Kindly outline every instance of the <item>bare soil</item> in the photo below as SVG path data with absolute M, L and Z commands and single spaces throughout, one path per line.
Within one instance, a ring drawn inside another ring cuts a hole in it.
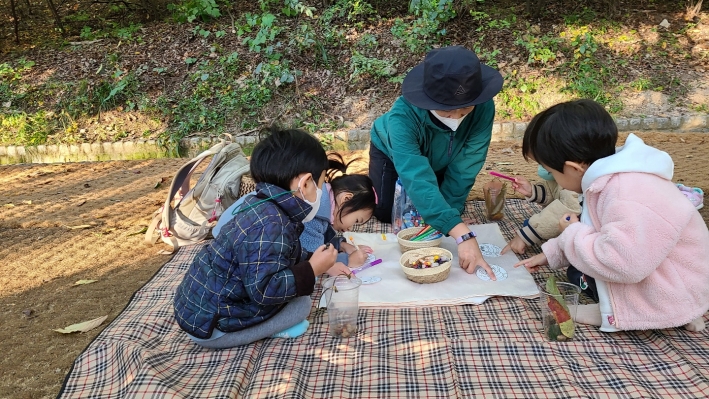
M 0 398 L 47 398 L 56 396 L 74 359 L 124 308 L 131 297 L 171 256 L 157 254 L 164 247 L 143 245 L 143 234 L 135 234 L 145 227 L 152 213 L 161 205 L 173 174 L 184 161 L 180 159 L 37 165 L 0 166 L 0 183 L 3 187 L 0 203 L 0 273 L 0 309 L 4 327 L 0 332 Z M 709 159 L 709 134 L 641 134 L 649 143 L 670 153 L 676 162 L 675 181 L 709 189 L 709 177 L 705 170 Z M 537 166 L 522 160 L 519 142 L 492 142 L 485 168 L 534 178 Z M 87 333 L 61 334 L 52 330 L 105 315 L 109 317 L 101 326 Z M 358 156 L 362 159 L 353 165 L 355 171 L 366 174 L 367 152 L 345 153 L 350 158 Z M 472 198 L 482 199 L 480 187 L 491 178 L 483 170 L 474 188 Z M 99 280 L 93 284 L 73 286 L 80 279 Z M 709 220 L 709 206 L 701 211 L 705 221 Z M 164 179 L 165 183 L 156 188 L 156 183 Z

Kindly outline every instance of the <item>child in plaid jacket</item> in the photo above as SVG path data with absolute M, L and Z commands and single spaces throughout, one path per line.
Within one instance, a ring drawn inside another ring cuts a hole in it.
M 331 269 L 350 272 L 342 263 L 335 264 L 337 253 L 333 247 L 322 245 L 311 254 L 301 248 L 299 237 L 303 230 L 303 223 L 312 219 L 318 210 L 328 159 L 320 143 L 312 136 L 300 130 L 274 131 L 270 136 L 261 141 L 254 149 L 251 161 L 251 173 L 256 183 L 256 194 L 246 199 L 234 218 L 224 225 L 217 236 L 198 253 L 175 294 L 174 307 L 177 324 L 198 344 L 210 348 L 226 348 L 246 344 L 271 336 L 288 338 L 302 334 L 307 328 L 315 277 Z
M 522 177 L 515 177 L 516 181 L 512 184 L 514 189 L 524 195 L 529 202 L 536 202 L 545 207 L 541 212 L 524 221 L 523 226 L 517 231 L 515 236 L 501 252 L 505 253 L 510 250 L 518 254 L 524 253 L 527 246 L 539 245 L 544 241 L 556 237 L 560 234 L 559 221 L 564 214 L 580 214 L 581 210 L 577 193 L 561 188 L 548 171 L 539 164 L 538 175 L 544 180 L 533 185 L 526 179 Z

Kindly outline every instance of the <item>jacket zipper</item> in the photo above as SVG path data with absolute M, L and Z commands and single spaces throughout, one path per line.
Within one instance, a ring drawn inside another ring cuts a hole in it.
M 451 132 L 449 136 L 450 137 L 448 149 L 448 157 L 450 157 L 452 152 L 452 146 L 454 138 L 454 133 L 456 132 Z

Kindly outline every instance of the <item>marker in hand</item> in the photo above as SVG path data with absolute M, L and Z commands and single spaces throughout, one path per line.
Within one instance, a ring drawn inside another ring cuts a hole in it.
M 356 275 L 357 273 L 379 264 L 382 263 L 382 259 L 377 259 L 373 261 L 366 263 L 358 268 L 352 269 L 351 268 L 351 272 Z
M 512 177 L 505 175 L 495 171 L 490 171 L 489 174 L 494 176 L 498 177 L 514 182 L 516 182 L 516 179 Z

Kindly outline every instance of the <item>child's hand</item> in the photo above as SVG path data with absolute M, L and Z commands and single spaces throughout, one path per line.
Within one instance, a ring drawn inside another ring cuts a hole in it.
M 309 260 L 315 276 L 318 276 L 322 274 L 332 267 L 335 263 L 337 255 L 337 251 L 332 245 L 328 244 L 329 245 L 323 245 L 317 248 L 314 252 Z
M 502 249 L 501 253 L 504 254 L 511 249 L 514 253 L 519 254 L 523 254 L 526 250 L 526 245 L 523 239 L 516 234 L 514 238 Z
M 368 246 L 364 245 L 360 245 L 358 246 L 361 252 L 362 251 L 363 251 L 368 254 L 372 254 L 374 252 L 372 248 Z
M 359 251 L 354 251 L 349 254 L 348 257 L 348 263 L 349 267 L 355 268 L 363 265 L 365 262 L 367 258 L 367 253 L 363 250 L 357 250 Z
M 578 216 L 574 214 L 568 213 L 563 215 L 559 222 L 559 232 L 562 233 L 570 224 L 574 223 L 579 222 Z
M 511 184 L 514 190 L 522 194 L 526 197 L 530 197 L 532 194 L 532 190 L 533 188 L 531 184 L 527 179 L 523 177 L 519 177 L 515 176 L 515 181 Z
M 331 276 L 338 276 L 342 274 L 346 274 L 347 275 L 352 274 L 351 270 L 344 264 L 341 262 L 336 262 L 331 268 L 326 271 L 327 274 Z
M 540 266 L 548 265 L 548 261 L 545 254 L 541 253 L 530 258 L 519 262 L 514 265 L 515 268 L 520 266 L 524 266 L 530 273 L 538 271 Z

